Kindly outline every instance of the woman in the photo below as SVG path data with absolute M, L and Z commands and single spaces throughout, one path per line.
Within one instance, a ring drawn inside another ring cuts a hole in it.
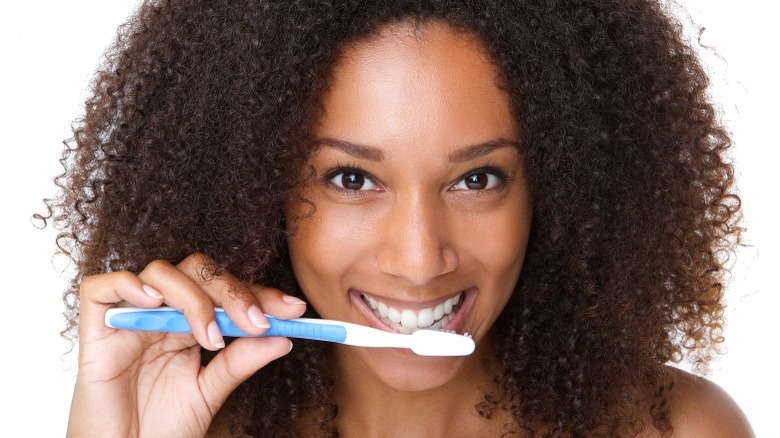
M 74 134 L 75 146 L 65 152 L 64 196 L 52 204 L 54 220 L 66 228 L 60 243 L 79 268 L 67 297 L 72 332 L 79 328 L 79 369 L 69 423 L 69 435 L 214 436 L 750 436 L 750 427 L 735 403 L 712 383 L 665 366 L 686 356 L 704 367 L 721 339 L 723 256 L 739 238 L 739 202 L 732 192 L 732 169 L 723 156 L 730 143 L 705 95 L 707 79 L 673 21 L 652 1 L 504 2 L 189 2 L 146 2 L 122 30 Z M 450 300 L 459 302 L 442 322 L 447 329 L 473 334 L 478 349 L 468 358 L 423 358 L 398 350 L 356 348 L 277 338 L 243 338 L 227 343 L 214 322 L 213 307 L 222 306 L 241 329 L 259 335 L 269 327 L 264 314 L 290 319 L 304 314 L 397 330 L 382 308 L 417 316 Z M 108 308 L 125 304 L 151 308 L 165 304 L 183 311 L 194 331 L 192 336 L 116 331 L 102 324 Z

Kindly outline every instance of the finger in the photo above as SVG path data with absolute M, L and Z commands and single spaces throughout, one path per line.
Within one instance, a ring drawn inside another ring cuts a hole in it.
M 114 332 L 115 329 L 110 328 L 105 325 L 104 319 L 106 311 L 116 303 L 126 301 L 137 307 L 146 308 L 152 308 L 159 307 L 163 301 L 163 296 L 153 287 L 145 283 L 132 273 L 125 271 L 111 272 L 86 277 L 80 284 L 79 295 L 80 299 L 79 320 L 80 339 L 88 342 Z
M 256 297 L 265 313 L 281 319 L 288 319 L 300 317 L 306 311 L 306 304 L 303 300 L 287 294 L 279 290 L 274 288 L 253 285 L 249 288 Z
M 259 335 L 265 332 L 270 326 L 265 314 L 284 319 L 300 317 L 306 309 L 306 303 L 294 297 L 287 295 L 276 289 L 253 285 L 249 286 L 227 275 L 225 280 L 204 286 L 205 289 L 213 289 L 212 293 L 220 295 L 217 299 L 232 321 L 236 323 L 241 329 L 250 334 Z
M 270 326 L 261 309 L 260 303 L 246 284 L 228 273 L 213 275 L 208 271 L 213 265 L 213 260 L 202 254 L 193 254 L 178 264 L 177 268 L 196 281 L 204 292 L 210 296 L 213 302 L 222 307 L 233 322 L 242 330 L 253 335 L 262 335 Z
M 245 338 L 237 339 L 215 357 L 201 373 L 199 377 L 200 388 L 205 400 L 214 415 L 219 410 L 229 395 L 237 386 L 271 361 L 287 354 L 292 348 L 292 344 L 286 337 L 269 337 L 267 338 Z
M 155 260 L 148 264 L 138 276 L 142 281 L 161 293 L 164 297 L 164 302 L 171 307 L 180 311 L 185 315 L 193 335 L 199 344 L 209 350 L 217 350 L 225 346 L 224 340 L 215 320 L 214 303 L 211 298 L 200 286 L 197 282 L 168 262 L 163 260 Z
M 177 267 L 199 283 L 201 288 L 211 297 L 213 301 L 222 307 L 233 322 L 242 330 L 253 335 L 262 335 L 270 326 L 264 312 L 280 318 L 292 318 L 301 316 L 305 310 L 305 303 L 298 299 L 287 295 L 276 289 L 257 286 L 249 286 L 228 273 L 213 276 L 208 274 L 204 275 L 204 267 L 213 263 L 207 256 L 200 254 L 193 254 L 181 262 Z

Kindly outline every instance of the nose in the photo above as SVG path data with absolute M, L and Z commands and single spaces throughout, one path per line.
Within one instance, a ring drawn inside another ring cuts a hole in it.
M 458 256 L 450 238 L 450 223 L 445 207 L 433 199 L 424 200 L 420 194 L 404 201 L 400 200 L 393 205 L 386 214 L 381 227 L 377 232 L 384 234 L 377 259 L 378 268 L 384 273 L 400 278 L 413 285 L 424 285 L 439 277 L 455 270 L 458 264 Z

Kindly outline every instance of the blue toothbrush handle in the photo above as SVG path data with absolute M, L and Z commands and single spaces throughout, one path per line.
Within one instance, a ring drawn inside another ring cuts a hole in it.
M 117 329 L 180 333 L 191 333 L 191 329 L 184 315 L 175 309 L 166 308 L 150 309 L 117 308 L 108 310 L 105 320 L 106 325 Z M 266 315 L 271 327 L 262 336 L 280 336 L 323 341 L 342 343 L 346 340 L 347 333 L 345 328 L 341 326 L 301 320 L 281 320 Z M 216 309 L 215 313 L 217 323 L 223 335 L 233 337 L 255 337 L 238 328 L 222 309 Z

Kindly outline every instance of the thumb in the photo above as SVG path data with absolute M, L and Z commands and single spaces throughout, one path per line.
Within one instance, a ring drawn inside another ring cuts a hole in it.
M 235 340 L 216 356 L 212 360 L 201 372 L 199 382 L 202 395 L 213 415 L 216 414 L 232 391 L 240 384 L 270 362 L 287 354 L 293 348 L 290 340 L 284 337 L 261 337 L 259 338 L 243 338 Z

